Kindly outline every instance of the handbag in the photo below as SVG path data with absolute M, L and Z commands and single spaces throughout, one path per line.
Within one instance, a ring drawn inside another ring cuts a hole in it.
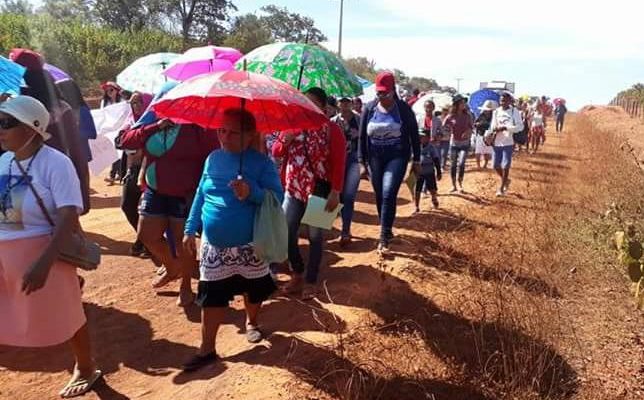
M 69 238 L 61 244 L 58 259 L 62 261 L 84 270 L 95 270 L 101 262 L 101 250 L 99 245 L 86 239 L 85 235 L 79 222 L 77 222 L 76 230 L 70 234 Z M 37 203 L 48 222 L 54 228 L 55 224 L 46 207 L 42 199 L 35 189 L 27 173 L 20 163 L 16 162 L 17 165 L 35 198 Z

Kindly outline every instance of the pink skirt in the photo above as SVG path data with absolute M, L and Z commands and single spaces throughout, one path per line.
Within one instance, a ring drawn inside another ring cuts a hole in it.
M 52 266 L 44 287 L 28 296 L 21 291 L 23 277 L 28 269 L 37 259 L 50 240 L 49 236 L 39 237 L 9 241 L 0 241 L 0 345 L 7 345 L 23 347 L 42 347 L 56 345 L 67 341 L 87 322 L 82 305 L 80 289 L 75 267 L 58 261 Z

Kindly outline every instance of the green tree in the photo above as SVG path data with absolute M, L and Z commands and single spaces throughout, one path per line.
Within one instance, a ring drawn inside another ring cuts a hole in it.
M 347 67 L 350 71 L 357 75 L 370 81 L 374 81 L 377 73 L 375 65 L 375 61 L 371 60 L 366 57 L 355 57 L 353 58 L 349 58 L 344 60 Z
M 13 14 L 25 15 L 33 13 L 33 7 L 29 1 L 25 0 L 2 0 L 0 3 L 0 12 L 4 13 Z
M 163 0 L 163 5 L 164 13 L 168 21 L 174 21 L 175 19 L 179 21 L 179 27 L 185 46 L 193 39 L 203 40 L 208 39 L 216 43 L 223 41 L 226 35 L 226 29 L 225 24 L 229 20 L 229 16 L 232 12 L 237 10 L 232 1 L 226 0 Z
M 39 13 L 44 14 L 58 20 L 67 20 L 77 18 L 79 18 L 85 21 L 90 21 L 94 20 L 93 11 L 93 2 L 90 0 L 45 0 L 42 6 L 38 10 Z
M 285 8 L 270 5 L 260 8 L 265 14 L 261 18 L 265 25 L 270 29 L 272 36 L 276 41 L 293 42 L 306 42 L 314 44 L 327 40 L 327 38 L 315 25 L 313 18 L 290 12 Z
M 31 30 L 29 27 L 29 20 L 27 16 L 23 14 L 0 13 L 0 54 L 6 55 L 13 48 L 19 47 L 28 48 L 32 42 Z
M 155 27 L 159 26 L 162 7 L 162 0 L 95 0 L 93 12 L 100 22 L 118 30 L 125 31 L 137 31 L 147 27 Z M 79 2 L 75 0 L 63 1 L 61 2 Z
M 246 14 L 235 18 L 231 26 L 228 37 L 224 41 L 222 45 L 239 49 L 242 53 L 247 53 L 258 47 L 274 42 L 269 29 L 264 24 L 260 18 L 253 14 Z
M 439 85 L 437 83 L 434 79 L 430 79 L 423 77 L 418 77 L 414 76 L 409 79 L 408 83 L 411 89 L 418 89 L 422 92 L 439 89 Z

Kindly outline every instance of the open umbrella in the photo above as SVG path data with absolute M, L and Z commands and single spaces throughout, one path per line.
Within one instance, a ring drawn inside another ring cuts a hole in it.
M 257 130 L 266 134 L 277 131 L 317 129 L 328 121 L 322 111 L 305 96 L 287 84 L 272 78 L 250 72 L 232 70 L 199 76 L 180 84 L 170 91 L 151 108 L 160 118 L 169 118 L 179 123 L 194 123 L 208 129 L 221 128 L 224 110 L 243 107 L 254 115 L 257 123 Z
M 120 73 L 116 77 L 117 84 L 127 91 L 139 91 L 147 93 L 156 93 L 168 80 L 166 76 L 161 73 L 180 55 L 175 53 L 155 53 L 137 59 Z
M 45 63 L 44 65 L 44 69 L 49 72 L 52 77 L 56 83 L 57 82 L 62 81 L 67 79 L 71 79 L 71 76 L 67 73 L 61 69 L 51 64 Z
M 421 97 L 416 101 L 412 107 L 412 110 L 418 115 L 425 115 L 424 104 L 428 99 L 434 101 L 436 110 L 440 110 L 445 107 L 448 107 L 452 105 L 452 97 L 449 93 L 443 92 L 431 92 Z
M 20 87 L 23 81 L 23 76 L 26 70 L 24 67 L 0 55 L 0 94 L 6 93 L 15 94 L 20 94 Z
M 562 98 L 556 98 L 553 100 L 553 104 L 555 104 L 557 106 L 561 104 L 564 104 L 565 106 L 566 100 Z
M 245 71 L 230 70 L 217 73 L 198 76 L 183 83 L 168 92 L 163 99 L 154 105 L 153 109 L 160 118 L 169 118 L 178 123 L 193 123 L 209 129 L 222 128 L 224 111 L 232 108 L 245 109 L 254 115 L 258 132 L 271 133 L 277 131 L 299 131 L 309 129 L 318 129 L 328 121 L 324 113 L 304 95 L 285 83 L 266 76 Z M 240 157 L 239 175 L 241 175 L 242 161 Z
M 477 119 L 481 112 L 479 109 L 483 104 L 486 100 L 492 100 L 498 103 L 500 99 L 500 95 L 496 91 L 489 89 L 482 89 L 471 93 L 469 100 L 469 106 Z
M 229 70 L 233 69 L 233 64 L 243 56 L 241 52 L 233 48 L 212 46 L 208 46 L 191 48 L 181 55 L 164 71 L 164 75 L 170 78 L 180 81 L 184 81 L 198 75 L 209 73 Z
M 355 75 L 349 71 L 340 59 L 332 53 L 316 45 L 312 45 L 286 42 L 270 44 L 257 48 L 236 63 L 235 68 L 242 70 L 245 60 L 248 71 L 256 72 L 276 78 L 304 91 L 313 87 L 319 87 L 325 90 L 327 94 L 339 98 L 345 96 L 349 97 L 358 96 L 364 92 L 362 86 Z

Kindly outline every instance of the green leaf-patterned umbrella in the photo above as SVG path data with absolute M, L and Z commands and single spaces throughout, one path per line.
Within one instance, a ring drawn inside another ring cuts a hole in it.
M 327 94 L 337 97 L 352 97 L 362 94 L 362 87 L 356 76 L 348 70 L 340 59 L 332 53 L 316 45 L 293 43 L 274 43 L 257 48 L 238 61 L 235 66 L 239 70 L 243 69 L 244 61 L 246 61 L 248 71 L 264 74 L 283 81 L 303 91 L 313 87 L 319 87 L 325 90 Z

